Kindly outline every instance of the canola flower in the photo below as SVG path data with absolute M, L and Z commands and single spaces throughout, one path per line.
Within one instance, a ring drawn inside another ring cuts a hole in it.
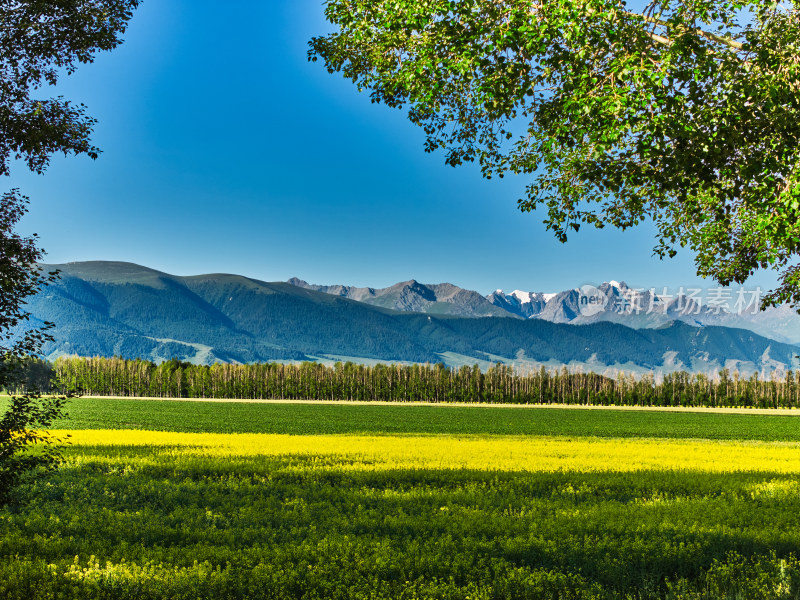
M 294 435 L 181 433 L 139 430 L 78 430 L 52 433 L 72 435 L 63 468 L 23 489 L 21 509 L 0 511 L 0 597 L 4 600 L 92 600 L 229 598 L 233 600 L 456 598 L 570 598 L 576 600 L 716 600 L 722 598 L 786 600 L 800 596 L 800 443 L 614 438 L 453 435 Z
M 627 472 L 644 470 L 667 471 L 699 471 L 712 473 L 761 472 L 800 474 L 800 444 L 795 442 L 744 442 L 692 440 L 581 438 L 503 436 L 493 437 L 440 435 L 436 436 L 412 436 L 235 434 L 183 433 L 137 430 L 67 430 L 52 432 L 58 436 L 70 435 L 72 446 L 103 447 L 150 447 L 170 454 L 215 457 L 290 456 L 316 457 L 318 461 L 303 460 L 301 470 L 336 467 L 343 470 L 376 471 L 399 469 L 432 469 L 546 472 L 574 471 L 579 472 Z

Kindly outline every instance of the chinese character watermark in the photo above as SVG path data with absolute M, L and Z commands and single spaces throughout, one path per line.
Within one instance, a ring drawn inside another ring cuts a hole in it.
M 666 288 L 631 288 L 624 286 L 620 288 L 606 285 L 599 287 L 588 284 L 578 289 L 578 310 L 583 317 L 590 317 L 602 312 L 612 312 L 625 315 L 662 314 L 672 317 L 692 316 L 705 317 L 721 317 L 727 315 L 739 316 L 758 313 L 763 292 L 760 287 L 754 289 L 717 287 L 708 289 L 679 287 L 676 292 Z

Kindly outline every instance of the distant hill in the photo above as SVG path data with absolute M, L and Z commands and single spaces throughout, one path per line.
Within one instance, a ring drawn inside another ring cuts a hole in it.
M 288 281 L 292 285 L 354 300 L 372 305 L 401 311 L 470 317 L 499 316 L 504 317 L 519 317 L 514 313 L 510 312 L 501 306 L 497 306 L 477 292 L 464 289 L 449 283 L 435 284 L 423 284 L 413 280 L 398 283 L 388 288 L 363 288 L 339 285 L 326 286 L 310 284 L 298 278 L 293 278 Z
M 500 288 L 486 297 L 487 301 L 513 315 L 523 318 L 531 318 L 539 316 L 542 312 L 546 305 L 548 300 L 556 294 L 549 294 L 526 292 L 516 290 L 507 295 Z
M 56 322 L 55 340 L 44 349 L 51 358 L 63 354 L 139 357 L 158 361 L 173 358 L 199 363 L 283 360 L 337 360 L 469 363 L 488 364 L 499 361 L 527 368 L 566 365 L 603 372 L 610 369 L 670 371 L 675 370 L 715 371 L 724 366 L 748 371 L 790 366 L 797 347 L 770 340 L 745 330 L 722 327 L 696 327 L 674 321 L 657 328 L 637 330 L 606 322 L 578 326 L 533 319 L 482 317 L 467 318 L 391 310 L 289 283 L 269 283 L 237 275 L 217 274 L 181 277 L 122 262 L 86 262 L 46 266 L 62 270 L 61 281 L 34 297 L 29 306 L 35 318 Z
M 614 322 L 638 329 L 660 327 L 677 320 L 696 326 L 721 326 L 746 329 L 763 336 L 793 344 L 800 344 L 800 315 L 788 305 L 771 307 L 764 311 L 753 310 L 752 306 L 745 310 L 730 310 L 696 301 L 690 295 L 677 293 L 671 296 L 660 296 L 648 290 L 634 290 L 623 282 L 612 281 L 597 286 L 606 299 L 604 309 L 589 316 L 581 314 L 578 305 L 579 291 L 575 289 L 552 294 L 540 294 L 515 291 L 507 295 L 498 290 L 486 297 L 490 302 L 520 317 L 542 319 L 559 323 L 587 324 L 601 322 Z M 727 300 L 732 309 L 739 300 L 734 292 L 728 291 L 732 296 Z M 528 295 L 534 301 L 522 303 L 518 300 Z M 743 300 L 750 303 L 749 295 Z
M 611 281 L 597 286 L 606 299 L 603 309 L 588 316 L 580 313 L 580 292 L 577 288 L 553 293 L 529 292 L 517 290 L 507 294 L 499 289 L 486 296 L 451 284 L 422 284 L 412 280 L 384 288 L 361 288 L 343 285 L 313 285 L 295 277 L 288 281 L 293 285 L 396 310 L 432 314 L 448 314 L 466 317 L 492 316 L 541 319 L 557 323 L 587 324 L 601 322 L 614 322 L 638 329 L 661 327 L 676 320 L 697 326 L 721 326 L 747 329 L 765 337 L 792 344 L 800 344 L 800 315 L 788 305 L 768 308 L 764 311 L 753 310 L 753 305 L 746 310 L 730 310 L 699 302 L 686 292 L 668 296 L 631 288 L 625 282 Z M 728 290 L 730 307 L 734 308 L 739 300 L 735 292 Z M 751 302 L 749 295 L 744 301 Z
M 37 318 L 57 323 L 57 341 L 45 349 L 50 354 L 68 353 L 111 356 L 195 359 L 199 351 L 204 362 L 223 361 L 247 362 L 286 359 L 305 360 L 308 352 L 320 351 L 336 339 L 336 350 L 343 354 L 392 357 L 395 351 L 411 360 L 430 361 L 436 357 L 403 334 L 387 311 L 304 289 L 285 283 L 267 283 L 236 275 L 218 274 L 189 277 L 178 277 L 129 263 L 107 262 L 87 262 L 47 266 L 61 269 L 61 281 L 36 296 L 29 305 Z

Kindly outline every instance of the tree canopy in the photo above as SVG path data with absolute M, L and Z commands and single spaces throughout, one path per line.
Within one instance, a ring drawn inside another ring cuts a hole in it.
M 117 46 L 139 0 L 38 0 L 20 1 L 0 0 L 0 175 L 9 175 L 13 160 L 22 160 L 32 172 L 43 173 L 53 152 L 85 154 L 95 159 L 100 151 L 90 143 L 90 136 L 94 120 L 86 115 L 84 107 L 74 105 L 62 97 L 48 98 L 35 97 L 47 85 L 55 85 L 61 75 L 73 73 L 77 64 L 91 62 L 98 51 L 109 50 Z M 24 328 L 31 316 L 25 309 L 25 300 L 54 279 L 55 274 L 40 272 L 37 263 L 44 256 L 35 236 L 23 237 L 15 233 L 15 226 L 27 209 L 28 199 L 15 190 L 3 194 L 0 209 L 0 367 L 9 365 L 13 358 L 36 352 L 47 337 L 46 327 Z M 7 369 L 0 369 L 0 387 L 7 385 L 10 375 Z
M 140 0 L 30 0 L 26 1 L 0 0 L 0 175 L 10 174 L 10 159 L 23 159 L 30 170 L 42 174 L 54 152 L 84 154 L 97 158 L 99 151 L 89 140 L 94 120 L 86 114 L 84 105 L 75 105 L 61 97 L 36 97 L 45 85 L 55 85 L 61 75 L 73 73 L 78 64 L 91 62 L 98 51 L 109 50 L 120 44 L 120 37 Z
M 0 205 L 0 387 L 7 387 L 13 383 L 16 360 L 39 350 L 48 337 L 49 324 L 37 327 L 29 327 L 30 315 L 25 308 L 24 300 L 37 292 L 41 287 L 55 280 L 57 272 L 48 273 L 39 269 L 37 263 L 43 256 L 43 251 L 38 247 L 36 235 L 24 237 L 14 232 L 15 225 L 26 212 L 28 199 L 20 195 L 18 189 L 3 194 Z
M 82 105 L 75 105 L 61 97 L 39 97 L 47 85 L 55 85 L 61 75 L 72 73 L 78 64 L 91 62 L 98 51 L 110 50 L 120 43 L 122 33 L 140 0 L 0 0 L 0 176 L 10 176 L 13 161 L 22 161 L 32 172 L 43 173 L 53 153 L 82 154 L 97 158 L 99 151 L 89 140 L 94 122 Z M 0 203 L 0 389 L 13 390 L 26 357 L 38 353 L 49 338 L 50 323 L 31 323 L 31 315 L 26 309 L 26 299 L 54 280 L 57 274 L 42 271 L 38 264 L 44 254 L 35 235 L 24 237 L 15 232 L 16 225 L 27 209 L 28 199 L 15 189 L 3 194 Z M 52 465 L 58 454 L 48 443 L 54 440 L 42 429 L 61 414 L 65 398 L 42 399 L 34 389 L 24 394 L 15 396 L 0 419 L 0 503 L 8 501 L 10 491 L 23 475 L 36 468 Z M 46 448 L 35 454 L 24 452 L 30 445 L 44 443 Z
M 407 109 L 409 119 L 424 129 L 426 151 L 443 150 L 448 165 L 477 161 L 486 177 L 510 173 L 528 175 L 532 179 L 518 205 L 526 212 L 544 205 L 547 225 L 562 242 L 582 225 L 630 227 L 651 219 L 658 231 L 654 251 L 659 257 L 674 256 L 679 246 L 694 252 L 698 274 L 711 277 L 721 284 L 742 283 L 759 268 L 778 271 L 781 284 L 766 297 L 765 305 L 800 300 L 800 1 L 783 4 L 765 0 L 670 0 L 651 2 L 637 10 L 618 0 L 327 0 L 326 15 L 338 30 L 310 40 L 309 59 L 322 59 L 329 72 L 339 72 L 370 93 L 372 101 Z

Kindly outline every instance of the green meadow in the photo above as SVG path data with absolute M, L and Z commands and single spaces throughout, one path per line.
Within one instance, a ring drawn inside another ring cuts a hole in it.
M 395 434 L 541 435 L 614 437 L 697 438 L 729 440 L 800 441 L 800 415 L 780 415 L 676 412 L 656 410 L 617 410 L 565 408 L 419 405 L 319 404 L 288 403 L 200 402 L 166 400 L 110 399 L 77 398 L 70 402 L 68 418 L 53 426 L 74 429 L 144 429 L 166 431 L 229 433 L 324 434 L 380 433 Z
M 0 511 L 0 598 L 12 600 L 77 599 L 509 599 L 787 599 L 800 597 L 800 420 L 793 416 L 532 408 L 212 403 L 81 398 L 70 403 L 70 417 L 56 426 L 71 437 L 61 469 L 24 484 L 18 502 Z

